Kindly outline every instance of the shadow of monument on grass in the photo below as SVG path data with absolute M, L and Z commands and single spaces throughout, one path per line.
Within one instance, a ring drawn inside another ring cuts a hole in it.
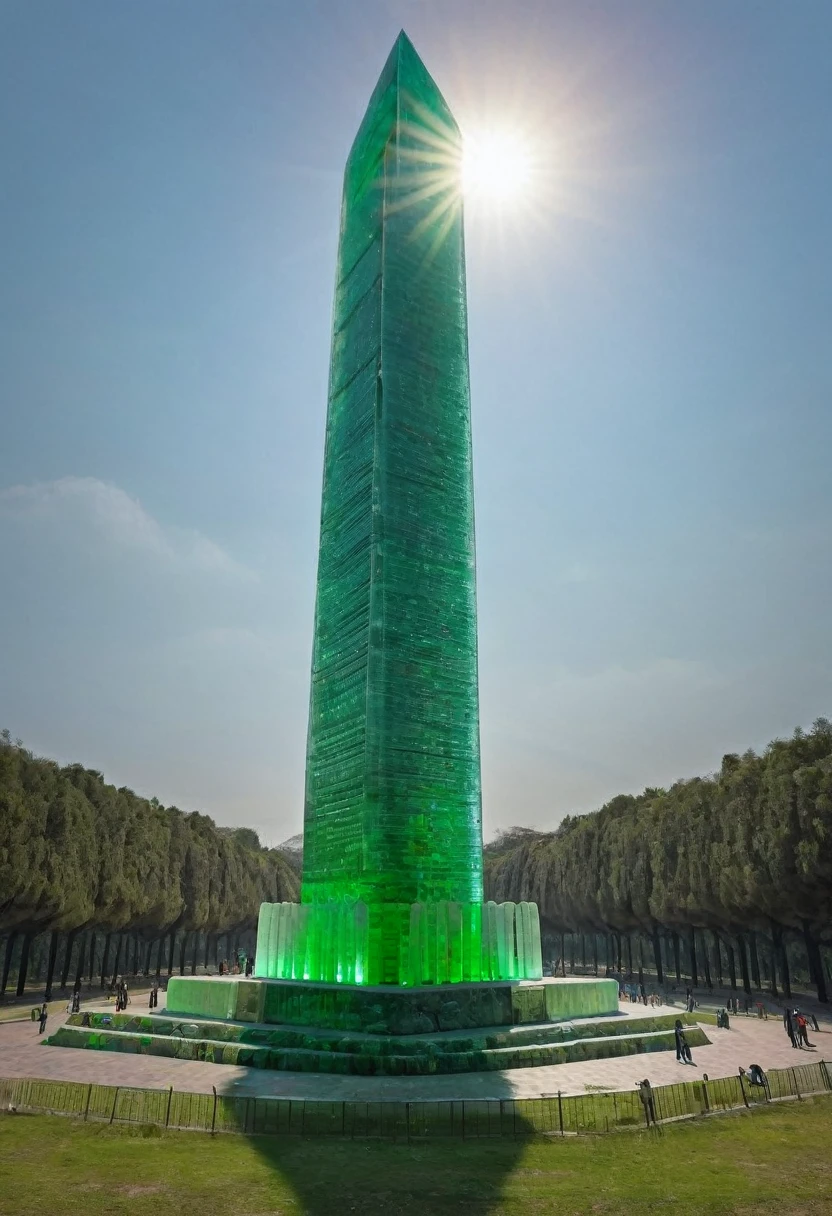
M 353 1212 L 368 1216 L 441 1216 L 462 1211 L 468 1216 L 485 1216 L 499 1208 L 505 1184 L 519 1164 L 534 1129 L 515 1107 L 511 1084 L 501 1074 L 490 1074 L 489 1099 L 449 1101 L 407 1101 L 407 1078 L 399 1101 L 297 1102 L 293 1128 L 282 1133 L 247 1134 L 250 1144 L 283 1184 L 290 1186 L 304 1216 L 342 1216 Z

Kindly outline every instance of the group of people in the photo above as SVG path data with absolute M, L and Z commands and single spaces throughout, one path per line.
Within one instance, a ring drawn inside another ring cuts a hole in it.
M 798 1049 L 805 1047 L 812 1049 L 814 1045 L 808 1040 L 808 1020 L 806 1015 L 796 1008 L 791 1010 L 788 1006 L 784 1008 L 783 1018 L 785 1031 L 791 1042 L 793 1048 Z M 810 1015 L 815 1031 L 819 1029 L 817 1019 L 814 1015 Z
M 642 1004 L 651 1008 L 662 1005 L 663 1000 L 660 994 L 652 992 L 648 994 L 643 983 L 637 984 L 629 982 L 619 984 L 619 997 L 623 1001 Z
M 252 976 L 254 969 L 254 956 L 241 953 L 230 965 L 227 959 L 220 960 L 219 969 L 219 976 L 233 974 L 235 975 L 244 974 L 246 978 Z
M 108 995 L 115 995 L 115 1006 L 116 1012 L 120 1012 L 126 1009 L 129 1002 L 128 987 L 127 981 L 118 975 Z

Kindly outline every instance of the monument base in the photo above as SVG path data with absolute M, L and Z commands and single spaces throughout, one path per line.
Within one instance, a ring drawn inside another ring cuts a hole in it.
M 173 976 L 168 982 L 165 1011 L 169 1014 L 275 1025 L 297 1026 L 380 1035 L 408 1035 L 445 1031 L 554 1022 L 618 1013 L 618 985 L 615 979 L 568 978 L 533 981 L 464 983 L 406 988 L 387 986 L 328 984 L 305 981 Z
M 390 985 L 413 987 L 487 981 L 533 980 L 542 978 L 540 925 L 537 905 L 529 902 L 471 903 L 448 901 L 368 904 L 360 900 L 334 900 L 317 903 L 262 903 L 258 920 L 255 977 L 363 986 Z
M 328 1029 L 211 1018 L 184 1019 L 168 1010 L 158 1014 L 113 1014 L 106 1012 L 75 1014 L 48 1041 L 55 1045 L 297 1072 L 369 1077 L 406 1077 L 508 1070 L 674 1049 L 674 1024 L 678 1016 L 685 1022 L 687 1042 L 694 1048 L 709 1042 L 692 1015 L 636 1010 L 571 1021 L 527 1022 L 536 1001 L 514 991 L 508 1004 L 498 997 L 503 1013 L 510 1009 L 516 1023 L 469 1029 L 441 1028 L 448 1021 L 460 1021 L 460 1012 L 439 1005 L 439 1012 L 430 1012 L 432 1001 L 421 1001 L 422 1012 L 414 1014 L 415 1003 L 401 1013 L 400 1029 L 394 1033 L 380 1033 L 371 1021 L 366 1030 Z M 561 1003 L 567 986 L 573 989 L 569 1000 L 579 999 L 578 981 L 551 989 L 556 1005 Z M 339 1010 L 344 1019 L 357 1016 L 355 1007 Z M 377 1011 L 359 1001 L 368 1016 Z M 416 1028 L 433 1023 L 433 1029 L 423 1033 Z M 474 1018 L 473 1007 L 463 1002 L 469 1016 Z M 391 1021 L 396 1022 L 396 1011 L 389 1012 Z M 364 991 L 358 997 L 375 995 Z

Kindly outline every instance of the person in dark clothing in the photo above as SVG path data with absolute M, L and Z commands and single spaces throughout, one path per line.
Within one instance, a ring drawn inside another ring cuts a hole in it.
M 795 1010 L 795 1017 L 796 1029 L 799 1047 L 805 1046 L 810 1048 L 814 1047 L 808 1039 L 807 1021 L 805 1016 L 798 1010 Z
M 39 1024 L 39 1034 L 43 1035 L 45 1031 L 47 1021 L 48 1013 L 47 1003 L 44 1001 L 41 1007 L 38 1020 Z
M 648 1126 L 652 1123 L 656 1124 L 656 1119 L 653 1094 L 649 1080 L 645 1079 L 636 1083 L 639 1093 L 639 1097 L 644 1107 L 646 1121 Z
M 765 1073 L 759 1064 L 751 1064 L 747 1072 L 743 1067 L 739 1068 L 740 1078 L 747 1077 L 750 1085 L 763 1088 L 768 1098 L 770 1099 L 770 1092 L 767 1078 Z
M 685 1063 L 693 1063 L 691 1052 L 686 1040 L 681 1020 L 676 1019 L 674 1031 L 677 1061 Z
M 798 1048 L 798 1043 L 793 1016 L 791 1011 L 787 1009 L 784 1015 L 786 1032 L 791 1042 L 793 1048 Z

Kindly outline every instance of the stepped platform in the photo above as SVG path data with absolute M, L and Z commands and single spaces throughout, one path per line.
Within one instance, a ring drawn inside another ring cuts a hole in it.
M 686 1024 L 686 1037 L 693 1048 L 710 1042 L 693 1016 L 626 1013 L 556 1023 L 497 1025 L 470 1030 L 449 1030 L 399 1035 L 357 1031 L 341 1033 L 321 1028 L 251 1022 L 239 1020 L 185 1019 L 165 1013 L 141 1015 L 94 1013 L 73 1015 L 47 1042 L 54 1045 L 247 1066 L 263 1069 L 362 1076 L 407 1076 L 498 1071 L 675 1049 L 673 1026 L 677 1016 Z
M 614 979 L 577 977 L 533 980 L 485 981 L 407 987 L 395 985 L 358 985 L 295 980 L 238 977 L 173 977 L 169 981 L 165 996 L 167 1013 L 199 1018 L 321 1028 L 328 1030 L 399 1036 L 443 1031 L 552 1022 L 619 1013 L 618 986 Z

